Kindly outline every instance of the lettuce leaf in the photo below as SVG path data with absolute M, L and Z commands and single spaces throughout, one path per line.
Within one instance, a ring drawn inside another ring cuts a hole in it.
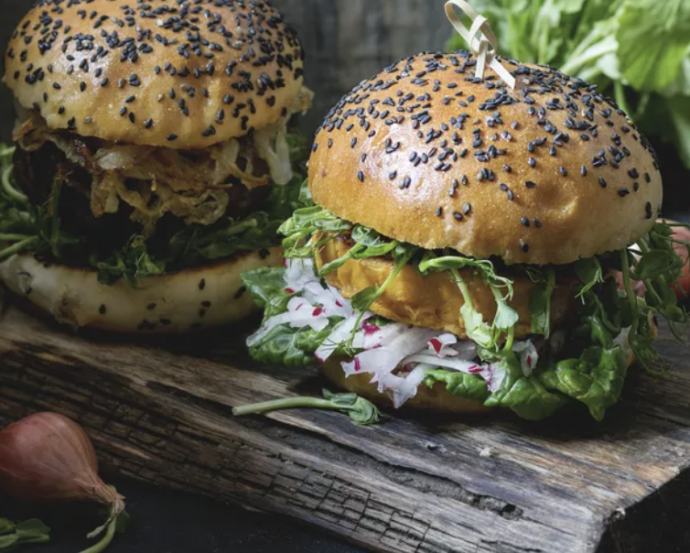
M 256 360 L 264 363 L 281 365 L 290 367 L 299 366 L 309 366 L 317 363 L 314 353 L 334 329 L 337 323 L 333 323 L 321 331 L 316 331 L 309 327 L 299 328 L 293 328 L 286 324 L 274 327 L 263 340 L 250 348 L 250 355 Z
M 468 399 L 482 402 L 486 401 L 490 394 L 485 381 L 480 376 L 459 372 L 437 369 L 428 371 L 423 383 L 431 389 L 438 382 L 445 383 L 447 391 L 453 395 Z
M 506 372 L 499 389 L 488 398 L 484 405 L 488 407 L 504 407 L 509 408 L 522 418 L 529 420 L 539 420 L 549 417 L 565 405 L 566 401 L 563 397 L 546 389 L 535 376 L 524 376 L 520 363 L 513 351 L 501 353 L 500 367 Z
M 261 268 L 255 270 L 243 273 L 241 277 L 244 284 L 257 306 L 264 310 L 264 320 L 282 313 L 286 311 L 288 302 L 293 295 L 285 290 L 285 269 L 281 268 Z
M 588 407 L 593 418 L 599 421 L 603 420 L 606 409 L 618 402 L 622 391 L 627 372 L 627 365 L 624 353 L 620 347 L 606 349 L 599 347 L 594 347 L 586 349 L 580 358 L 561 361 L 551 370 L 545 372 L 539 377 L 547 388 L 556 390 L 584 404 Z

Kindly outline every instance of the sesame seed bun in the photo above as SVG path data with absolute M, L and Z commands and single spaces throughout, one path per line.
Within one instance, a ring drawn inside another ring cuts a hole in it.
M 468 338 L 465 323 L 460 312 L 464 299 L 456 283 L 445 273 L 433 273 L 423 276 L 413 265 L 406 265 L 381 296 L 369 309 L 379 315 L 388 319 L 418 327 L 444 330 L 464 339 Z M 336 270 L 326 276 L 326 280 L 348 300 L 366 288 L 382 285 L 394 268 L 394 261 L 380 257 L 348 261 Z M 529 310 L 530 294 L 534 285 L 527 275 L 512 277 L 514 284 L 514 296 L 510 304 L 518 312 L 519 320 L 514 333 L 517 338 L 525 338 L 531 334 L 531 316 Z M 494 319 L 496 312 L 496 302 L 491 288 L 469 270 L 461 272 L 470 290 L 475 308 L 487 322 Z M 562 283 L 554 291 L 551 302 L 551 328 L 563 328 L 574 313 L 577 305 L 572 287 Z M 345 242 L 337 239 L 328 242 L 315 253 L 315 260 L 318 267 L 344 256 L 351 247 Z
M 251 128 L 261 129 L 279 120 L 298 95 L 302 85 L 303 49 L 293 29 L 285 24 L 279 12 L 265 1 L 203 0 L 181 4 L 173 0 L 150 0 L 143 4 L 127 0 L 102 0 L 67 2 L 59 0 L 43 0 L 27 14 L 14 33 L 6 52 L 4 81 L 24 108 L 38 110 L 51 129 L 67 129 L 78 134 L 116 142 L 181 149 L 202 149 L 219 142 L 247 135 Z
M 617 107 L 582 81 L 564 75 L 550 68 L 503 62 L 518 79 L 517 91 L 507 88 L 490 68 L 483 81 L 474 77 L 472 56 L 461 54 L 423 54 L 400 61 L 354 89 L 331 111 L 318 133 L 310 162 L 309 183 L 315 202 L 344 219 L 370 227 L 384 235 L 428 249 L 451 248 L 472 258 L 500 257 L 508 263 L 565 264 L 628 246 L 650 230 L 662 204 L 662 182 L 652 147 Z
M 134 334 L 177 334 L 220 326 L 240 320 L 257 309 L 240 278 L 240 273 L 267 266 L 282 266 L 282 248 L 272 248 L 267 255 L 256 252 L 242 252 L 223 262 L 170 274 L 145 278 L 139 288 L 134 288 L 122 281 L 109 285 L 99 284 L 96 271 L 40 262 L 32 255 L 17 255 L 0 264 L 0 278 L 12 292 L 28 300 L 61 323 L 77 328 L 91 328 L 115 333 Z
M 481 402 L 454 395 L 447 391 L 445 384 L 438 382 L 430 388 L 423 384 L 419 386 L 417 394 L 405 403 L 401 408 L 416 410 L 424 410 L 449 414 L 469 414 L 473 413 L 482 414 L 492 410 L 484 406 Z M 377 385 L 370 382 L 372 376 L 368 374 L 359 374 L 346 377 L 341 364 L 342 359 L 329 359 L 318 367 L 323 375 L 337 387 L 357 394 L 383 406 L 392 407 L 393 403 L 390 397 L 386 394 L 379 393 Z M 628 369 L 637 361 L 627 339 L 622 343 Z M 659 331 L 654 318 L 650 316 L 650 327 L 652 335 L 655 339 Z

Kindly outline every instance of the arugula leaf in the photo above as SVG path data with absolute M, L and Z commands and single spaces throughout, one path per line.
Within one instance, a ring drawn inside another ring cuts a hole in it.
M 279 227 L 278 232 L 285 237 L 282 243 L 285 250 L 285 257 L 290 258 L 305 258 L 313 256 L 313 250 L 320 245 L 309 240 L 315 235 L 322 232 L 328 235 L 323 239 L 326 241 L 331 239 L 330 232 L 336 235 L 352 228 L 352 224 L 337 217 L 319 206 L 311 206 L 299 209 Z
M 337 410 L 348 414 L 353 422 L 359 426 L 368 426 L 378 423 L 380 419 L 380 413 L 374 404 L 364 398 L 352 393 L 345 393 L 335 394 L 323 388 L 322 392 L 324 399 L 309 397 L 294 397 L 274 400 L 256 404 L 234 407 L 232 413 L 236 416 L 244 416 L 252 414 L 261 414 L 283 409 L 302 408 Z
M 380 286 L 372 286 L 361 291 L 351 298 L 351 303 L 353 307 L 357 312 L 364 313 L 377 299 L 381 297 L 399 274 L 417 252 L 417 248 L 409 245 L 397 244 L 395 248 L 395 252 L 394 256 L 395 262 L 395 266 L 386 279 Z
M 646 280 L 657 277 L 678 268 L 679 257 L 672 251 L 654 250 L 647 253 L 641 257 L 631 275 L 634 280 Z
M 555 288 L 555 270 L 549 269 L 545 280 L 535 282 L 530 294 L 529 309 L 531 320 L 531 332 L 535 334 L 540 334 L 548 338 L 550 337 L 551 303 L 553 292 Z
M 581 282 L 582 286 L 576 297 L 580 298 L 588 292 L 598 284 L 604 282 L 603 271 L 601 264 L 597 258 L 579 259 L 575 264 L 575 269 L 577 276 Z
M 50 541 L 50 528 L 46 526 L 43 522 L 37 519 L 32 519 L 24 521 L 15 525 L 7 519 L 0 519 L 0 551 L 13 550 L 17 545 L 37 543 L 45 543 Z
M 329 401 L 335 406 L 346 410 L 355 424 L 362 426 L 368 426 L 379 422 L 380 413 L 374 404 L 367 400 L 353 393 L 333 393 L 326 389 L 322 389 L 322 393 L 325 399 Z
M 426 252 L 424 260 L 419 264 L 419 269 L 422 274 L 439 271 L 447 272 L 458 286 L 463 297 L 463 304 L 460 309 L 467 335 L 483 349 L 495 351 L 499 348 L 498 342 L 503 331 L 509 331 L 507 348 L 512 345 L 512 333 L 519 319 L 517 312 L 505 300 L 513 297 L 513 284 L 511 280 L 497 275 L 493 264 L 487 260 L 478 260 L 457 256 L 436 257 L 430 252 Z M 482 314 L 475 309 L 470 290 L 459 270 L 465 268 L 470 268 L 491 288 L 497 303 L 497 313 L 491 326 L 483 320 Z M 503 292 L 504 288 L 507 292 L 504 296 Z

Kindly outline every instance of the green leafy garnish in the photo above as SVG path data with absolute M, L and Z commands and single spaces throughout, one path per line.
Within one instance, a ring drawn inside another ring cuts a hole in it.
M 21 545 L 41 543 L 45 543 L 50 541 L 50 528 L 46 526 L 43 522 L 37 519 L 31 519 L 15 524 L 6 519 L 0 519 L 0 551 L 9 551 Z
M 534 281 L 534 285 L 530 293 L 529 310 L 531 318 L 531 332 L 535 334 L 539 334 L 549 338 L 551 333 L 550 323 L 551 321 L 551 301 L 555 285 L 556 276 L 553 269 L 546 270 L 546 279 L 540 278 Z
M 308 397 L 298 397 L 276 400 L 245 406 L 233 408 L 233 415 L 242 416 L 253 414 L 261 414 L 278 410 L 298 408 L 309 408 L 333 410 L 337 410 L 348 414 L 353 422 L 359 426 L 367 426 L 379 423 L 380 415 L 376 406 L 369 401 L 353 393 L 342 393 L 336 394 L 324 389 L 322 392 L 324 399 Z

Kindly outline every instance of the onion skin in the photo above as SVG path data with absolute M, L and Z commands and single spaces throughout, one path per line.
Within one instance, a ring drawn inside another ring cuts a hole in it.
M 67 500 L 82 500 L 98 502 L 120 512 L 124 506 L 124 498 L 103 482 L 98 475 L 98 463 L 93 445 L 81 427 L 67 417 L 55 413 L 45 412 L 32 415 L 10 425 L 0 433 L 0 491 L 23 501 L 34 502 L 45 502 Z

